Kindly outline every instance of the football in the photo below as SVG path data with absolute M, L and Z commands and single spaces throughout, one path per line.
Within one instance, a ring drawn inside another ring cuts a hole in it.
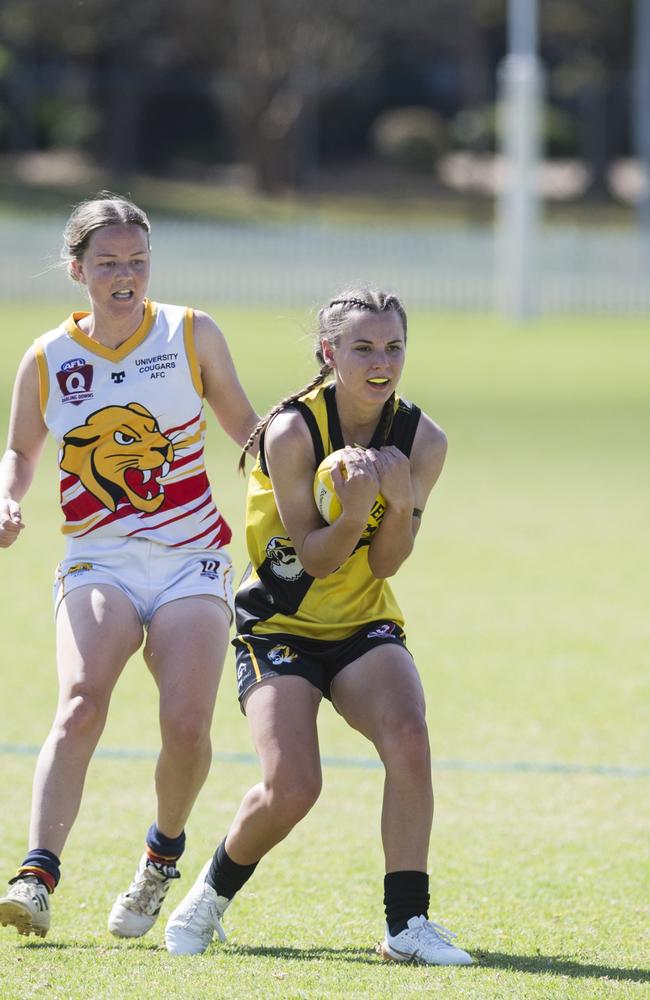
M 326 457 L 317 468 L 314 479 L 314 497 L 318 510 L 322 517 L 328 524 L 332 524 L 341 514 L 342 506 L 334 487 L 332 476 L 332 469 L 334 465 L 338 464 L 344 477 L 347 476 L 343 459 L 343 449 L 333 452 Z M 372 536 L 379 526 L 385 510 L 385 501 L 382 495 L 378 494 L 371 510 L 368 522 L 361 537 L 367 538 Z

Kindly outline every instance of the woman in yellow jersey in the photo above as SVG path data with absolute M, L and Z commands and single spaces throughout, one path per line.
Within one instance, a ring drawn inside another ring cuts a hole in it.
M 76 207 L 66 225 L 62 255 L 72 279 L 86 287 L 91 311 L 77 312 L 38 339 L 24 357 L 16 379 L 7 448 L 0 464 L 0 547 L 12 545 L 24 528 L 20 503 L 30 485 L 48 430 L 57 441 L 65 554 L 57 570 L 54 590 L 59 698 L 53 725 L 40 753 L 35 773 L 28 853 L 0 903 L 0 924 L 14 926 L 20 934 L 46 935 L 50 922 L 49 896 L 59 880 L 61 852 L 79 808 L 86 771 L 105 722 L 112 690 L 129 657 L 144 643 L 143 656 L 159 690 L 162 746 L 156 768 L 157 813 L 130 888 L 118 897 L 109 915 L 109 929 L 120 937 L 139 937 L 152 927 L 178 866 L 185 842 L 184 826 L 211 762 L 210 725 L 231 624 L 231 564 L 226 547 L 231 531 L 215 505 L 204 465 L 204 397 L 227 433 L 242 446 L 258 420 L 239 383 L 224 336 L 209 315 L 183 307 L 155 303 L 146 298 L 150 271 L 150 225 L 145 213 L 125 198 L 104 192 Z M 126 833 L 118 821 L 106 832 L 112 841 Z
M 338 296 L 320 311 L 316 355 L 321 371 L 308 386 L 282 401 L 259 423 L 260 453 L 249 483 L 247 538 L 251 566 L 237 594 L 237 675 L 240 698 L 262 766 L 262 780 L 246 794 L 226 837 L 167 923 L 166 944 L 173 954 L 204 952 L 215 932 L 224 940 L 221 918 L 232 897 L 251 875 L 257 863 L 314 806 L 322 784 L 316 719 L 323 696 L 330 699 L 341 716 L 374 744 L 386 771 L 381 827 L 386 869 L 384 895 L 387 927 L 381 951 L 385 958 L 440 964 L 470 964 L 470 955 L 452 945 L 450 932 L 428 920 L 427 860 L 433 805 L 424 697 L 418 673 L 406 647 L 401 613 L 387 582 L 411 553 L 427 498 L 442 470 L 447 442 L 440 428 L 416 407 L 395 395 L 405 359 L 407 321 L 396 296 L 357 288 Z M 322 520 L 313 498 L 314 473 L 323 456 L 344 447 L 345 470 L 333 473 L 343 512 L 330 526 Z M 386 508 L 375 532 L 364 530 L 379 492 Z

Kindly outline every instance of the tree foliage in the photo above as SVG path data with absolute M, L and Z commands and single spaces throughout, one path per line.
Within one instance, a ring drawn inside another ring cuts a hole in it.
M 57 141 L 84 144 L 122 175 L 138 166 L 138 140 L 151 91 L 163 79 L 168 87 L 175 74 L 200 73 L 204 92 L 232 136 L 235 157 L 252 164 L 259 186 L 272 189 L 300 182 L 304 153 L 320 107 L 393 61 L 406 69 L 418 66 L 431 73 L 442 63 L 455 65 L 455 109 L 485 106 L 494 100 L 495 69 L 506 43 L 506 0 L 283 0 L 149 0 L 77 0 L 5 0 L 0 7 L 0 131 L 5 122 L 4 148 L 24 149 Z M 612 101 L 626 89 L 633 0 L 545 0 L 540 6 L 541 53 L 548 68 L 548 97 L 580 120 L 584 154 L 605 164 L 612 148 L 625 142 L 621 115 L 612 131 L 602 128 Z M 448 109 L 432 106 L 443 115 Z

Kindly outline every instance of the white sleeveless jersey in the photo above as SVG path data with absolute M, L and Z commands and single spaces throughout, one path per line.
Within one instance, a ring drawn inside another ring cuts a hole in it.
M 127 341 L 114 350 L 97 343 L 80 329 L 77 322 L 88 313 L 74 313 L 62 324 L 34 342 L 39 374 L 40 405 L 44 420 L 59 446 L 60 487 L 64 534 L 75 538 L 140 537 L 168 546 L 207 549 L 227 545 L 232 533 L 214 505 L 204 463 L 205 425 L 201 376 L 194 350 L 192 309 L 156 304 L 146 300 L 143 322 Z

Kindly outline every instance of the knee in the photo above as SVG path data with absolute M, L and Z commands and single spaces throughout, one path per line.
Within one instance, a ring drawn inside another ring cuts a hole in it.
M 387 768 L 392 767 L 415 774 L 421 773 L 429 775 L 431 767 L 429 737 L 425 718 L 423 712 L 399 712 L 393 719 L 387 721 L 381 745 L 378 749 Z
M 55 728 L 60 738 L 84 740 L 98 738 L 104 726 L 108 705 L 104 700 L 89 692 L 78 692 L 69 699 L 59 710 L 55 724 Z
M 278 777 L 267 786 L 267 794 L 275 812 L 283 818 L 284 825 L 290 828 L 306 816 L 316 802 L 320 794 L 322 785 L 322 779 L 319 772 L 295 773 Z
M 170 749 L 177 757 L 191 758 L 201 753 L 210 747 L 210 735 L 211 717 L 198 711 L 184 711 L 172 713 L 161 717 L 161 726 L 163 745 L 166 749 Z

